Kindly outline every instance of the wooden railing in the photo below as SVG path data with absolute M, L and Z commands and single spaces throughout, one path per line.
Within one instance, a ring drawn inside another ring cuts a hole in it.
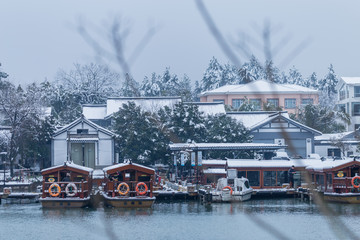
M 119 196 L 124 196 L 120 194 L 117 189 L 120 184 L 124 182 L 125 183 L 129 186 L 129 191 L 126 195 L 126 197 L 132 197 L 139 196 L 139 195 L 136 191 L 136 185 L 141 181 L 111 181 L 107 182 L 104 189 L 108 196 L 112 197 Z M 145 183 L 147 185 L 148 189 L 147 193 L 141 196 L 148 196 L 152 197 L 152 190 L 153 186 L 152 182 L 147 181 L 143 181 L 143 183 Z
M 88 181 L 76 182 L 47 182 L 43 181 L 42 190 L 42 196 L 43 198 L 48 197 L 52 197 L 49 192 L 49 190 L 50 186 L 54 183 L 58 184 L 61 190 L 60 193 L 57 197 L 61 198 L 65 198 L 68 197 L 66 193 L 66 186 L 70 183 L 76 184 L 75 185 L 77 189 L 77 193 L 73 196 L 71 197 L 76 197 L 85 198 L 89 196 L 90 194 L 89 182 Z
M 350 191 L 353 187 L 351 183 L 352 177 L 348 177 L 338 178 L 337 177 L 333 179 L 333 191 L 339 193 L 346 193 L 350 192 Z

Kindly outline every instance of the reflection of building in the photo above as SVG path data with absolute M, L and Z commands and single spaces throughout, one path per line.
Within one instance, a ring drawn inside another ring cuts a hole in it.
M 79 165 L 94 168 L 100 168 L 111 165 L 115 162 L 114 145 L 114 138 L 115 134 L 95 124 L 84 117 L 81 117 L 68 125 L 57 131 L 54 135 L 52 141 L 52 165 L 59 165 L 63 164 L 65 160 L 70 160 Z
M 352 131 L 358 129 L 360 126 L 360 77 L 341 77 L 339 81 L 337 86 L 338 96 L 338 100 L 337 105 L 338 109 L 343 111 L 351 116 L 351 124 L 347 128 L 348 131 Z
M 212 90 L 204 92 L 200 94 L 200 102 L 222 102 L 227 105 L 231 105 L 234 109 L 238 109 L 246 100 L 258 110 L 262 110 L 264 105 L 270 105 L 276 108 L 280 107 L 289 112 L 290 113 L 296 113 L 297 109 L 302 105 L 313 104 L 318 104 L 318 91 L 308 88 L 292 84 L 278 84 L 263 80 L 258 80 L 247 84 L 237 85 L 228 85 Z

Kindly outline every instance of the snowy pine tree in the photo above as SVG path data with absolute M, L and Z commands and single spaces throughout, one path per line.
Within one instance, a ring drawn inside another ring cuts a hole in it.
M 306 84 L 302 75 L 299 71 L 299 70 L 294 67 L 296 66 L 293 66 L 289 71 L 288 84 L 293 84 L 301 86 L 306 86 Z
M 263 79 L 264 77 L 264 70 L 263 68 L 259 62 L 255 57 L 256 56 L 252 56 L 249 62 L 244 63 L 239 70 L 239 83 L 241 84 L 245 84 L 256 80 Z
M 204 73 L 203 77 L 201 81 L 201 90 L 204 91 L 212 90 L 217 88 L 220 87 L 223 82 L 223 67 L 214 56 L 210 61 L 210 63 L 208 67 Z
M 141 95 L 144 96 L 148 97 L 161 96 L 161 90 L 162 88 L 160 80 L 162 78 L 158 75 L 155 74 L 157 73 L 152 73 L 152 74 L 150 78 L 146 76 L 145 76 L 141 86 Z

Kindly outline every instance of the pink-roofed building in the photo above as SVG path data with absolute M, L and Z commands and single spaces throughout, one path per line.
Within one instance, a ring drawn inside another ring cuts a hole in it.
M 284 110 L 290 113 L 297 113 L 297 109 L 302 105 L 313 104 L 318 104 L 319 100 L 318 90 L 308 88 L 292 84 L 280 84 L 274 83 L 264 80 L 258 80 L 247 84 L 237 85 L 228 85 L 212 90 L 204 92 L 200 94 L 200 102 L 222 102 L 227 105 L 231 106 L 235 109 L 237 109 L 247 100 L 258 109 L 255 110 L 263 110 L 263 104 L 270 104 L 276 107 L 280 107 Z

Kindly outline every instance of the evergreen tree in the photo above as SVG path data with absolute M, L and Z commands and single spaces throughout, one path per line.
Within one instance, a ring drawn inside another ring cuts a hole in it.
M 191 141 L 200 142 L 204 141 L 204 137 L 205 131 L 204 123 L 205 119 L 201 112 L 199 110 L 197 105 L 189 104 L 185 104 L 182 102 L 180 102 L 175 105 L 171 115 L 171 120 L 168 128 L 171 132 L 171 134 L 174 134 L 180 142 L 184 142 Z
M 336 90 L 336 86 L 338 83 L 338 79 L 334 71 L 333 66 L 331 63 L 328 69 L 329 71 L 327 74 L 324 78 L 320 80 L 319 85 L 319 90 L 320 90 L 326 93 L 328 97 L 331 97 L 338 92 Z
M 314 71 L 310 76 L 307 81 L 307 83 L 306 87 L 308 87 L 314 89 L 318 89 L 319 87 L 319 83 L 317 77 L 317 75 Z
M 301 86 L 306 86 L 305 82 L 300 72 L 293 66 L 289 71 L 288 84 L 293 84 Z
M 142 111 L 140 107 L 133 102 L 128 102 L 127 104 L 123 104 L 119 111 L 114 114 L 114 119 L 112 127 L 114 132 L 118 135 L 117 139 L 117 143 L 120 149 L 120 159 L 130 159 L 134 162 L 142 163 L 148 164 L 150 160 L 150 156 L 151 150 L 154 145 L 154 139 L 155 141 L 154 132 L 155 134 L 154 127 L 152 117 L 150 113 Z
M 155 74 L 157 73 L 152 73 L 151 77 L 150 78 L 146 76 L 145 77 L 142 83 L 141 88 L 141 95 L 148 97 L 161 96 L 162 86 L 161 87 L 160 76 L 158 75 Z
M 208 67 L 204 73 L 203 77 L 201 81 L 201 89 L 202 91 L 206 91 L 215 89 L 219 87 L 223 84 L 223 67 L 214 56 L 210 61 L 210 63 Z
M 263 79 L 264 77 L 264 70 L 260 63 L 259 62 L 255 57 L 256 56 L 252 56 L 250 59 L 250 61 L 243 64 L 239 71 L 239 83 L 241 84 L 245 84 L 256 80 Z

